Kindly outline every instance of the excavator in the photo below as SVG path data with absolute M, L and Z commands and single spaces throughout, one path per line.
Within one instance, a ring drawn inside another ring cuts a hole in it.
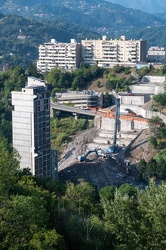
M 97 149 L 93 149 L 95 150 L 90 150 L 85 154 L 81 156 L 78 156 L 78 160 L 81 162 L 85 162 L 87 160 L 87 156 L 90 154 L 95 152 L 98 157 L 98 153 Z

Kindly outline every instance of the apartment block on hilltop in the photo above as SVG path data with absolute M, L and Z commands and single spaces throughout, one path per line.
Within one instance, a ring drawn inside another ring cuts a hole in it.
M 70 43 L 58 43 L 55 39 L 51 39 L 51 42 L 47 43 L 45 43 L 39 46 L 39 59 L 37 62 L 37 67 L 40 72 L 43 72 L 50 71 L 52 68 L 57 67 L 67 70 L 76 69 L 74 68 L 79 68 L 80 64 L 80 59 L 81 45 L 78 43 L 73 39 L 71 39 Z
M 146 41 L 140 40 L 126 40 L 125 36 L 121 36 L 119 40 L 113 39 L 108 40 L 106 36 L 103 36 L 102 39 L 94 40 L 82 40 L 80 45 L 72 38 L 70 43 L 59 43 L 53 38 L 50 43 L 45 43 L 39 46 L 39 59 L 37 62 L 37 66 L 38 70 L 42 72 L 49 71 L 54 67 L 58 67 L 66 70 L 70 70 L 75 69 L 80 67 L 80 63 L 92 65 L 96 64 L 100 67 L 104 67 L 111 68 L 117 64 L 129 66 L 134 66 L 138 63 L 146 62 Z
M 28 81 L 26 86 L 21 91 L 12 91 L 12 103 L 13 107 L 12 116 L 13 143 L 13 147 L 17 150 L 21 158 L 20 161 L 20 166 L 23 170 L 23 168 L 29 168 L 32 174 L 38 176 L 45 178 L 50 177 L 56 179 L 57 177 L 57 157 L 56 152 L 50 149 L 50 92 L 47 88 L 45 82 L 36 78 L 32 77 L 28 77 Z
M 146 41 L 140 40 L 126 40 L 125 36 L 121 36 L 119 40 L 115 39 L 108 40 L 106 36 L 103 36 L 101 41 L 100 39 L 96 40 L 82 40 L 81 42 L 82 46 L 81 51 L 81 57 L 82 63 L 93 65 L 97 63 L 98 66 L 103 67 L 112 67 L 117 64 L 133 66 L 137 63 L 144 62 L 146 61 Z
M 147 60 L 150 62 L 157 63 L 161 63 L 165 64 L 166 62 L 166 48 L 162 47 L 161 47 L 153 46 L 155 47 L 150 47 L 147 53 Z

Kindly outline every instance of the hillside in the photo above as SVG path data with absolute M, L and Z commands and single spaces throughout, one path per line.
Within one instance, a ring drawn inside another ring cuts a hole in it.
M 52 22 L 56 17 L 62 18 L 70 23 L 79 24 L 80 26 L 102 34 L 107 34 L 112 36 L 116 36 L 121 34 L 131 29 L 139 28 L 151 25 L 162 25 L 166 23 L 159 17 L 149 14 L 133 9 L 132 10 L 124 7 L 120 5 L 101 0 L 91 0 L 80 1 L 74 0 L 64 1 L 66 0 L 58 1 L 54 1 L 50 0 L 45 3 L 45 1 L 36 0 L 26 2 L 22 0 L 17 0 L 10 1 L 6 0 L 4 5 L 4 1 L 0 5 L 2 13 L 9 13 L 22 15 L 27 17 L 27 16 L 39 19 L 42 21 L 51 18 Z
M 73 25 L 59 19 L 55 19 L 53 24 L 48 21 L 44 23 L 38 22 L 32 19 L 26 19 L 20 16 L 14 15 L 4 15 L 0 14 L 0 28 L 1 32 L 0 43 L 0 70 L 2 69 L 2 65 L 7 64 L 8 62 L 9 66 L 14 65 L 20 65 L 24 67 L 27 67 L 31 61 L 35 61 L 38 57 L 38 47 L 41 43 L 50 41 L 52 37 L 59 42 L 69 42 L 71 38 L 75 38 L 78 42 L 79 41 L 87 36 L 94 37 L 94 34 L 88 32 L 76 25 Z
M 166 6 L 165 1 L 161 0 L 131 0 L 107 0 L 108 2 L 117 3 L 126 7 L 129 8 L 139 9 L 139 10 L 150 13 L 155 13 L 157 9 L 157 12 L 162 12 L 166 11 Z
M 89 161 L 81 163 L 78 160 L 78 156 L 84 154 L 86 149 L 91 141 L 93 141 L 99 132 L 99 131 L 94 128 L 87 130 L 75 138 L 75 140 L 71 142 L 63 153 L 61 157 L 61 161 L 59 163 L 59 179 L 64 182 L 70 180 L 76 182 L 80 178 L 92 183 L 99 189 L 105 186 L 114 185 L 119 186 L 127 182 L 133 185 L 141 186 L 144 183 L 139 180 L 136 169 L 136 164 L 140 159 L 144 159 L 148 162 L 154 155 L 154 151 L 149 143 L 150 133 L 149 129 L 143 130 L 125 154 L 119 153 L 116 157 L 105 159 L 100 158 L 102 157 L 97 157 L 95 153 L 89 156 Z M 125 169 L 124 163 L 124 159 L 130 160 L 132 166 L 130 175 L 126 174 Z
M 7 63 L 9 66 L 16 65 L 27 67 L 31 61 L 36 61 L 38 57 L 38 47 L 41 43 L 50 41 L 51 37 L 55 39 L 59 42 L 69 42 L 71 38 L 75 38 L 79 43 L 81 39 L 90 38 L 101 38 L 101 35 L 106 35 L 107 33 L 108 38 L 118 38 L 122 35 L 125 35 L 127 39 L 146 39 L 148 47 L 156 45 L 157 46 L 165 46 L 166 34 L 166 19 L 164 14 L 163 16 L 156 14 L 157 16 L 152 15 L 136 10 L 126 8 L 120 5 L 101 0 L 87 0 L 83 1 L 71 0 L 67 1 L 63 0 L 54 1 L 50 0 L 46 2 L 38 0 L 30 1 L 26 2 L 26 6 L 24 0 L 15 0 L 11 1 L 7 0 L 0 0 L 0 11 L 4 14 L 0 14 L 0 27 L 1 31 L 0 46 L 0 70 L 2 70 L 2 66 Z
M 141 29 L 138 29 L 126 32 L 126 35 L 127 39 L 132 39 L 134 37 L 135 39 L 139 39 L 141 38 L 147 40 L 147 47 L 154 46 L 161 46 L 165 47 L 166 45 L 166 26 L 156 27 L 152 26 L 148 26 Z

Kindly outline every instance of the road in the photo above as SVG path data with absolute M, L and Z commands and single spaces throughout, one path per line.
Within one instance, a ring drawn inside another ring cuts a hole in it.
M 72 107 L 65 105 L 63 105 L 51 102 L 51 109 L 62 111 L 69 112 L 75 114 L 80 114 L 82 115 L 95 117 L 96 116 L 96 112 L 91 110 L 83 110 L 78 108 Z

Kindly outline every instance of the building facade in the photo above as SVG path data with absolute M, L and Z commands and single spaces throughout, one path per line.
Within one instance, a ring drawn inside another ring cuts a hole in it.
M 56 93 L 55 97 L 56 97 L 57 102 L 60 104 L 66 104 L 70 103 L 74 105 L 74 107 L 81 108 L 85 108 L 89 107 L 93 108 L 94 107 L 102 107 L 103 105 L 103 93 L 101 92 L 97 92 L 89 90 L 85 90 L 83 91 L 69 91 L 65 93 Z
M 150 47 L 147 53 L 147 60 L 150 62 L 156 63 L 160 63 L 165 64 L 166 62 L 166 48 L 162 47 L 161 47 L 153 46 L 155 47 Z
M 115 39 L 108 40 L 106 36 L 103 36 L 101 41 L 100 39 L 96 40 L 82 40 L 81 42 L 82 46 L 81 51 L 81 59 L 82 63 L 93 65 L 97 63 L 98 66 L 103 67 L 107 67 L 109 68 L 114 66 L 117 64 L 129 66 L 135 65 L 136 63 L 145 62 L 146 60 L 146 41 L 140 40 L 126 40 L 125 36 L 121 36 L 119 40 Z
M 39 46 L 39 59 L 37 62 L 37 69 L 41 72 L 46 72 L 51 70 L 52 68 L 57 67 L 67 70 L 71 70 L 74 69 L 79 68 L 80 64 L 81 45 L 78 43 L 73 39 L 71 39 L 70 43 L 58 43 L 55 39 L 51 39 L 51 42 L 47 43 L 45 43 Z
M 47 88 L 45 82 L 36 78 L 32 77 L 28 77 L 28 82 L 24 89 L 23 87 L 21 92 L 12 91 L 12 103 L 13 107 L 12 116 L 13 146 L 18 152 L 21 158 L 20 161 L 20 168 L 29 168 L 32 174 L 38 176 L 45 178 L 50 177 L 56 179 L 57 177 L 57 157 L 55 152 L 50 150 L 50 92 Z

